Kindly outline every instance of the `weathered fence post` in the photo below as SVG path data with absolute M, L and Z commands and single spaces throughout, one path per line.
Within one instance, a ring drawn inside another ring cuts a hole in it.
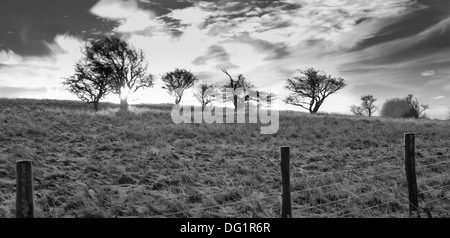
M 292 217 L 291 208 L 291 203 L 290 182 L 290 147 L 280 147 L 281 166 L 282 182 L 282 206 L 281 217 L 284 218 L 290 218 Z
M 20 160 L 16 162 L 16 218 L 33 218 L 34 216 L 33 188 L 33 184 L 32 183 L 33 179 L 32 168 L 32 162 L 29 160 Z
M 409 206 L 410 216 L 412 213 L 415 210 L 420 218 L 418 199 L 418 193 L 416 176 L 415 153 L 415 133 L 405 133 L 404 137 L 405 143 L 405 165 L 406 175 L 408 186 L 409 202 Z

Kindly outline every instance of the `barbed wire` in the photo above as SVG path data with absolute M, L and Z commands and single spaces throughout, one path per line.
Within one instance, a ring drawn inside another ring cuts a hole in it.
M 346 197 L 348 198 L 341 199 L 334 201 L 326 203 L 304 207 L 297 210 L 299 210 L 312 209 L 310 208 L 320 207 L 332 204 L 349 200 L 356 198 L 354 197 Z M 379 192 L 385 191 L 393 188 L 397 188 L 399 186 L 392 186 L 387 188 L 378 190 L 365 193 L 360 194 L 356 194 L 355 193 L 356 197 L 360 197 Z
M 307 179 L 309 180 L 316 179 L 324 177 L 333 176 L 340 174 L 351 173 L 351 172 L 360 171 L 365 171 L 374 168 L 383 166 L 381 165 L 373 165 L 375 166 L 371 166 L 364 168 L 355 169 L 345 170 L 334 172 L 327 172 L 322 174 L 311 176 L 307 176 L 300 178 L 303 179 Z
M 261 200 L 274 198 L 275 196 L 279 196 L 279 194 L 269 194 L 269 197 L 260 198 L 254 199 L 249 199 L 233 202 L 224 204 L 220 204 L 212 206 L 195 208 L 190 209 L 178 212 L 168 213 L 163 214 L 161 215 L 151 216 L 148 218 L 154 218 L 171 216 L 175 215 L 182 214 L 193 211 L 204 210 L 213 208 L 226 206 L 239 204 L 241 203 L 257 201 Z
M 431 203 L 438 202 L 436 201 L 442 200 L 447 198 L 443 197 L 440 197 L 442 198 L 438 198 L 427 202 L 422 205 L 426 206 L 424 205 L 429 205 Z
M 398 202 L 403 205 L 406 205 L 401 203 L 398 200 L 394 199 L 395 200 L 390 200 L 387 202 L 373 206 L 372 206 L 367 209 L 372 209 L 378 207 L 389 204 L 393 202 Z M 445 198 L 446 197 L 442 198 L 443 197 L 427 202 L 423 203 L 423 205 L 422 206 L 426 204 L 440 200 Z M 446 185 L 448 186 L 442 186 L 437 188 L 432 190 L 435 191 L 438 189 L 446 187 L 450 187 L 450 185 Z M 409 202 L 407 198 L 401 197 L 399 198 L 405 200 L 408 205 L 409 203 Z M 418 195 L 428 193 L 433 191 L 431 191 L 427 191 L 419 193 L 418 194 Z
M 401 203 L 396 199 L 392 199 L 388 201 L 374 206 L 369 207 L 368 209 L 372 209 L 371 210 L 375 208 L 390 204 L 393 202 L 397 202 L 404 206 L 406 205 Z M 406 199 L 407 198 L 399 197 L 402 199 Z
M 422 179 L 419 181 L 422 182 L 430 180 L 441 177 L 450 176 L 450 174 L 444 174 L 442 175 L 443 174 L 431 177 Z
M 219 195 L 227 195 L 229 192 L 234 191 L 250 189 L 252 188 L 265 187 L 269 185 L 277 185 L 277 183 L 273 182 L 271 183 L 267 183 L 256 185 L 230 188 L 226 188 L 226 193 L 222 190 L 213 192 L 202 192 L 194 194 L 186 194 L 178 195 L 174 197 L 166 198 L 154 198 L 163 201 L 168 201 L 177 200 L 181 198 L 196 197 L 196 196 Z M 337 185 L 342 185 L 344 182 L 340 182 L 317 187 L 313 187 L 306 189 L 298 191 L 293 192 L 294 194 L 310 190 Z M 82 182 L 97 193 L 99 192 L 83 179 L 82 178 Z M 380 174 L 374 175 L 366 178 L 374 177 L 392 173 L 397 171 L 391 171 L 391 172 Z M 111 203 L 109 200 L 96 196 L 96 198 L 104 202 Z M 169 188 L 178 188 L 182 190 L 186 187 L 176 187 L 172 186 Z M 367 194 L 375 193 L 379 191 L 383 191 L 388 189 L 378 190 Z M 352 180 L 350 181 L 346 181 L 346 183 L 349 183 L 360 180 Z M 110 186 L 108 185 L 99 185 L 102 186 Z M 362 196 L 366 194 L 362 194 L 358 196 Z M 280 194 L 277 195 L 280 196 Z
M 439 162 L 430 164 L 426 164 L 418 166 L 416 166 L 416 170 L 417 169 L 424 167 L 432 166 L 437 165 L 448 163 L 450 163 L 450 160 L 446 160 L 448 161 Z
M 438 187 L 434 187 L 431 189 L 430 190 L 432 191 L 426 191 L 418 193 L 418 195 L 424 194 L 427 193 L 436 192 L 440 192 L 437 190 L 442 189 L 448 187 L 450 187 L 450 184 L 448 185 Z
M 240 187 L 223 188 L 219 188 L 221 189 L 220 191 L 210 192 L 201 192 L 193 194 L 184 194 L 173 196 L 169 198 L 154 198 L 156 199 L 165 201 L 169 201 L 180 200 L 178 199 L 183 198 L 185 199 L 191 197 L 203 196 L 203 197 L 211 195 L 226 195 L 230 192 L 235 191 L 242 191 L 255 188 L 264 187 L 275 185 L 279 184 L 275 182 L 270 182 L 272 183 L 264 183 L 256 185 L 248 186 L 246 186 L 242 184 L 238 185 Z M 98 192 L 96 188 L 95 188 L 84 179 L 80 179 L 82 183 L 92 190 L 98 194 Z M 171 189 L 178 189 L 182 190 L 186 189 L 186 187 L 176 186 L 170 186 Z M 101 186 L 112 186 L 108 184 L 101 184 L 103 185 L 98 185 Z M 111 202 L 109 201 L 103 198 L 103 202 Z M 95 196 L 100 200 L 102 200 L 102 198 Z
M 189 194 L 178 195 L 170 198 L 160 198 L 158 199 L 166 201 L 169 200 L 177 200 L 181 198 L 185 198 L 201 196 L 203 197 L 213 195 L 227 195 L 229 192 L 234 191 L 241 191 L 246 190 L 250 188 L 264 187 L 268 185 L 269 184 L 261 184 L 252 186 L 247 186 L 236 188 L 237 187 L 231 188 L 226 188 L 219 191 L 213 192 L 203 192 L 192 194 L 189 195 Z M 277 183 L 273 183 L 270 185 L 274 185 Z M 179 188 L 183 188 L 181 187 L 176 187 Z M 223 191 L 226 190 L 226 192 Z
M 173 200 L 178 199 L 182 197 L 187 198 L 185 197 L 201 196 L 219 194 L 224 194 L 222 189 L 222 191 L 212 192 L 204 192 L 188 195 L 184 194 L 168 199 Z M 231 188 L 225 188 L 228 192 L 237 190 L 241 190 L 254 188 L 263 187 L 269 185 L 275 185 L 275 182 L 266 183 L 257 185 Z M 307 189 L 296 191 L 295 192 L 299 192 L 308 191 L 321 188 L 342 184 L 344 182 L 340 182 L 334 183 L 317 187 L 311 187 Z M 389 172 L 366 177 L 363 177 L 356 180 L 344 181 L 347 183 L 356 182 L 361 180 L 375 177 L 393 173 L 398 171 L 393 171 Z M 372 167 L 379 167 L 383 165 L 374 165 L 376 166 L 371 166 L 367 168 L 351 170 L 347 170 L 349 171 L 366 170 L 370 169 Z M 347 171 L 339 171 L 325 175 L 328 175 L 326 176 L 340 174 Z M 296 182 L 301 180 L 310 179 L 310 177 L 305 177 L 303 178 L 290 181 L 292 182 Z M 442 175 L 424 179 L 422 181 L 444 176 L 449 176 L 447 175 Z M 174 186 L 169 187 L 175 189 L 177 188 L 182 190 L 186 187 Z M 441 163 L 430 164 L 430 165 L 443 164 Z M 105 184 L 100 186 L 110 186 Z M 83 179 L 83 181 L 87 186 L 87 184 Z M 70 171 L 72 174 L 74 172 Z M 93 188 L 88 185 L 88 187 Z
M 218 195 L 226 195 L 232 191 L 243 191 L 249 189 L 272 186 L 278 186 L 280 181 L 263 181 L 266 180 L 263 176 L 262 183 L 254 185 L 246 186 L 242 184 L 235 185 L 231 179 L 233 187 L 224 189 L 219 187 L 220 191 L 208 192 L 201 192 L 193 194 L 186 194 L 183 189 L 187 189 L 186 187 L 176 186 L 168 186 L 168 188 L 175 189 L 181 189 L 183 194 L 168 198 L 154 197 L 156 199 L 166 201 L 199 196 Z M 311 176 L 299 177 L 290 181 L 291 183 L 301 181 L 307 182 L 313 179 L 339 175 L 358 171 L 363 172 L 372 169 L 379 168 L 385 166 L 393 166 L 395 161 L 387 161 L 382 163 L 377 164 L 366 167 L 331 172 L 327 172 L 317 175 Z M 342 177 L 337 179 L 341 181 L 321 186 L 311 187 L 307 184 L 308 188 L 292 192 L 292 195 L 325 187 L 349 185 L 354 182 L 358 182 L 363 183 L 363 180 L 389 174 L 395 173 L 405 168 L 397 168 L 392 171 L 364 177 L 355 176 L 359 178 L 346 181 L 342 181 Z M 226 206 L 248 202 L 273 198 L 282 194 L 278 193 L 265 193 L 263 198 L 251 199 L 245 199 L 234 202 L 206 207 L 202 207 L 190 209 L 183 211 L 153 216 L 151 217 L 171 216 L 188 212 Z M 386 188 L 360 194 L 353 193 L 349 190 L 344 190 L 349 193 L 348 197 L 330 202 L 312 205 L 308 207 L 302 207 L 296 210 L 303 210 L 326 206 L 359 198 L 368 195 L 400 187 L 397 185 Z M 363 210 L 367 210 L 373 217 L 376 214 L 371 209 L 395 202 L 405 205 L 394 199 L 375 206 L 368 207 L 365 202 L 361 200 L 364 206 Z M 82 174 L 75 175 L 74 171 L 68 170 L 72 175 L 98 194 L 96 188 L 88 183 Z M 433 163 L 422 164 L 415 167 L 418 169 L 450 163 L 450 160 Z M 226 171 L 208 172 L 195 171 L 200 174 L 221 175 L 231 175 L 231 173 Z M 435 187 L 431 189 L 417 194 L 431 193 L 450 186 L 450 185 Z M 450 174 L 444 174 L 418 180 L 422 182 L 442 177 L 449 176 Z M 324 163 L 326 161 L 318 161 L 315 163 L 311 163 L 299 166 L 302 168 Z M 95 196 L 100 201 L 106 202 L 111 204 L 111 201 L 105 197 Z M 270 170 L 266 168 L 265 170 L 257 170 L 260 172 L 264 171 L 268 174 L 278 171 L 279 170 Z M 447 198 L 445 196 L 425 203 L 426 204 Z M 184 167 L 181 172 L 191 171 L 188 167 Z M 109 184 L 99 185 L 102 186 L 112 186 Z M 231 167 L 239 167 L 237 164 Z M 407 199 L 400 196 L 400 199 Z M 253 175 L 256 173 L 250 173 Z M 301 173 L 295 173 L 302 175 Z
M 421 153 L 417 151 L 416 154 L 416 161 L 420 163 L 427 162 L 431 160 L 437 160 L 442 159 L 442 155 L 432 155 L 426 156 Z
M 311 166 L 312 166 L 328 162 L 329 161 L 323 160 L 319 161 L 309 163 L 302 165 L 298 166 L 302 168 L 306 167 Z M 395 159 L 397 158 L 395 158 L 391 161 L 382 162 L 381 165 L 380 164 L 368 166 L 371 167 L 376 167 L 381 166 L 383 164 L 389 164 L 396 161 Z M 377 161 L 370 161 L 370 162 L 377 163 Z M 363 161 L 368 163 L 369 163 L 369 161 Z M 316 156 L 319 157 L 321 156 Z M 327 153 L 326 155 L 328 155 Z
M 360 181 L 364 179 L 372 178 L 384 175 L 395 173 L 402 169 L 398 169 L 396 170 L 384 173 L 373 175 L 372 176 L 360 177 L 360 178 L 348 181 L 344 181 L 347 183 L 356 182 Z M 333 186 L 334 185 L 341 184 L 344 182 L 340 181 L 342 182 L 338 182 L 321 186 L 315 187 L 313 187 L 306 189 L 294 191 L 295 192 L 300 192 L 307 191 L 311 190 L 316 189 Z M 291 183 L 294 182 L 300 181 L 300 179 L 295 180 L 291 181 Z
M 374 206 L 367 208 L 369 211 L 370 212 L 373 214 L 371 211 L 374 208 L 389 204 L 393 202 L 399 202 L 401 205 L 401 202 L 395 199 L 384 203 Z M 426 191 L 418 193 L 418 195 L 428 193 L 430 193 L 446 187 L 450 187 L 450 185 L 445 185 L 447 186 L 443 186 L 437 187 L 432 189 L 432 191 Z M 444 174 L 446 175 L 440 175 L 425 179 L 423 180 L 427 180 L 439 177 L 448 176 L 448 174 Z M 407 204 L 411 203 L 405 198 L 403 197 L 400 197 L 400 199 L 404 199 L 407 203 Z M 440 199 L 433 200 L 436 201 L 441 199 L 443 198 L 438 198 Z M 426 204 L 429 202 L 425 203 Z M 364 210 L 366 210 L 365 208 Z

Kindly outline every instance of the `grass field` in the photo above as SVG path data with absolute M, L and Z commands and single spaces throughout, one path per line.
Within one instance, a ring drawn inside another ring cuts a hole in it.
M 372 118 L 337 115 L 312 115 L 296 112 L 280 112 L 280 130 L 275 135 L 260 135 L 260 124 L 172 124 L 169 105 L 134 106 L 130 115 L 117 116 L 118 105 L 103 104 L 103 110 L 97 113 L 90 111 L 90 106 L 79 102 L 46 100 L 0 99 L 0 217 L 15 217 L 15 161 L 21 159 L 33 160 L 34 170 L 35 208 L 37 217 L 280 217 L 281 179 L 279 161 L 279 146 L 291 146 L 291 181 L 293 217 L 409 217 L 403 156 L 403 133 L 416 132 L 418 188 L 422 217 L 427 210 L 434 217 L 450 217 L 450 162 L 450 123 L 446 121 Z

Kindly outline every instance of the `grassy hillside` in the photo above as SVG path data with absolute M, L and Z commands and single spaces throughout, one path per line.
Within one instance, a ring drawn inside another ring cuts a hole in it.
M 362 118 L 334 115 L 313 115 L 291 112 L 280 112 L 280 130 L 275 135 L 260 135 L 260 124 L 173 124 L 170 115 L 171 106 L 137 106 L 132 109 L 133 113 L 126 116 L 116 116 L 117 106 L 104 103 L 102 112 L 92 113 L 88 105 L 77 102 L 44 100 L 0 99 L 0 217 L 15 217 L 15 161 L 23 158 L 33 160 L 36 216 L 44 217 L 280 217 L 281 178 L 279 166 L 279 146 L 291 146 L 292 207 L 294 217 L 405 217 L 409 216 L 403 157 L 403 133 L 416 131 L 417 171 L 421 207 L 428 209 L 433 217 L 450 217 L 450 163 L 446 163 L 450 158 L 450 123 L 443 121 L 421 120 L 394 120 L 378 118 Z

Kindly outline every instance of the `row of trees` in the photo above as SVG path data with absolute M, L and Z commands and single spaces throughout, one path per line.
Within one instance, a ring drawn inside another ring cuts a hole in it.
M 89 41 L 82 50 L 83 57 L 75 64 L 75 74 L 65 79 L 63 83 L 68 89 L 82 100 L 93 104 L 95 112 L 99 109 L 99 101 L 110 94 L 117 94 L 120 98 L 120 111 L 128 111 L 128 98 L 130 94 L 140 89 L 153 87 L 156 77 L 147 72 L 147 64 L 143 51 L 136 49 L 120 38 L 104 36 L 100 38 Z M 285 103 L 301 107 L 313 114 L 317 112 L 326 99 L 331 95 L 336 93 L 347 86 L 347 82 L 342 77 L 333 77 L 313 68 L 309 68 L 297 71 L 301 74 L 287 80 L 285 87 L 291 93 L 283 99 Z M 221 70 L 228 77 L 228 81 L 223 85 L 209 84 L 200 84 L 195 91 L 194 96 L 202 105 L 203 109 L 209 104 L 219 99 L 232 101 L 236 111 L 240 100 L 246 102 L 253 100 L 259 101 L 259 92 L 253 84 L 247 81 L 241 73 L 235 78 L 225 69 Z M 198 83 L 197 77 L 190 71 L 177 68 L 160 76 L 164 84 L 163 88 L 175 98 L 175 104 L 179 104 L 185 91 Z M 381 115 L 391 117 L 413 117 L 418 118 L 423 116 L 424 111 L 428 109 L 428 105 L 421 104 L 411 95 L 401 99 L 396 98 L 386 101 L 381 110 Z M 374 104 L 377 99 L 372 95 L 365 95 L 361 97 L 362 104 L 358 106 L 354 105 L 350 106 L 350 111 L 359 116 L 372 116 L 379 108 Z M 234 95 L 226 94 L 226 89 L 233 89 Z M 256 98 L 252 98 L 250 91 L 256 91 Z
M 412 94 L 410 94 L 403 98 L 395 98 L 389 99 L 384 103 L 380 112 L 381 116 L 387 117 L 398 118 L 419 118 L 426 117 L 425 111 L 430 108 L 428 104 L 420 104 L 417 98 L 414 98 Z M 354 115 L 361 116 L 372 116 L 374 112 L 378 111 L 378 107 L 374 103 L 377 99 L 372 95 L 365 95 L 361 97 L 361 106 L 356 106 L 354 105 L 350 106 L 350 110 Z
M 146 62 L 144 54 L 142 50 L 137 50 L 125 41 L 119 38 L 106 36 L 88 42 L 82 49 L 83 56 L 75 65 L 75 74 L 67 78 L 64 78 L 63 85 L 71 92 L 84 101 L 93 104 L 95 112 L 99 109 L 99 102 L 109 94 L 117 94 L 120 98 L 120 111 L 128 111 L 128 98 L 130 94 L 141 88 L 153 88 L 156 77 L 147 72 L 148 63 Z M 192 72 L 182 69 L 176 69 L 161 76 L 161 79 L 164 83 L 164 87 L 175 99 L 175 103 L 179 104 L 185 90 L 194 86 L 199 81 Z M 216 99 L 217 85 L 200 85 L 199 92 L 195 94 L 204 107 Z M 243 82 L 244 78 L 240 75 L 236 85 L 230 77 L 231 86 L 248 85 Z
M 75 65 L 75 74 L 67 78 L 64 78 L 63 85 L 80 99 L 88 103 L 92 103 L 96 112 L 99 108 L 99 101 L 110 94 L 117 94 L 120 98 L 120 111 L 128 111 L 128 98 L 130 94 L 142 88 L 153 88 L 156 77 L 146 71 L 148 64 L 145 59 L 143 51 L 136 49 L 120 38 L 104 36 L 90 41 L 83 47 L 82 52 L 83 56 Z M 224 85 L 208 84 L 200 84 L 193 96 L 201 103 L 203 108 L 219 98 L 219 95 L 226 95 L 233 98 L 221 98 L 224 100 L 232 100 L 236 111 L 237 110 L 238 100 L 250 101 L 255 99 L 247 95 L 249 90 L 257 90 L 255 86 L 246 80 L 246 78 L 240 73 L 237 78 L 230 75 L 226 69 L 221 70 L 227 75 L 229 79 Z M 163 87 L 175 100 L 175 104 L 179 104 L 186 90 L 193 87 L 198 81 L 197 77 L 190 71 L 178 68 L 161 76 L 164 85 Z M 226 89 L 232 89 L 237 94 L 231 95 L 226 94 Z M 260 97 L 258 91 L 256 101 Z
M 347 84 L 344 79 L 337 77 L 333 77 L 313 68 L 309 68 L 305 70 L 299 70 L 301 75 L 287 80 L 286 89 L 292 92 L 284 101 L 289 104 L 299 106 L 306 109 L 311 113 L 316 113 L 326 98 L 344 88 Z M 381 116 L 396 118 L 419 118 L 426 117 L 425 111 L 430 108 L 428 104 L 422 104 L 411 94 L 410 94 L 403 98 L 395 98 L 387 100 L 383 105 L 380 112 Z M 350 106 L 350 110 L 354 115 L 361 116 L 367 116 L 371 117 L 379 108 L 374 103 L 378 100 L 371 94 L 361 96 L 361 103 L 359 106 L 355 105 Z

